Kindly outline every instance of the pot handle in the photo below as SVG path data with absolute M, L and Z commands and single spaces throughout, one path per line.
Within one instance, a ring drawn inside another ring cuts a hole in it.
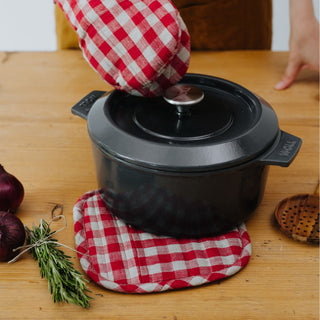
M 107 92 L 105 91 L 97 91 L 97 90 L 91 92 L 83 98 L 71 108 L 71 112 L 76 115 L 86 120 L 89 112 L 95 101 Z
M 268 165 L 276 165 L 284 167 L 288 167 L 296 156 L 301 146 L 302 142 L 300 138 L 283 131 L 280 131 L 279 136 L 269 152 L 263 155 L 258 161 L 262 163 Z

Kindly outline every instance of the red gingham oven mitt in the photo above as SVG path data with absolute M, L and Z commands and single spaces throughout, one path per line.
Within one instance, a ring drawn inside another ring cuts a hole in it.
M 186 27 L 176 7 L 168 0 L 54 0 L 64 12 L 71 25 L 78 35 L 80 47 L 86 60 L 105 81 L 117 89 L 128 92 L 135 95 L 150 96 L 160 95 L 164 89 L 178 82 L 184 75 L 188 68 L 190 56 L 190 38 Z
M 138 293 L 146 293 L 163 291 L 200 285 L 231 276 L 241 270 L 249 261 L 251 254 L 251 242 L 244 224 L 225 234 L 217 237 L 210 237 L 199 239 L 178 239 L 162 236 L 157 236 L 134 229 L 110 213 L 105 206 L 102 198 L 102 194 L 98 189 L 85 194 L 76 202 L 73 211 L 76 247 L 82 268 L 91 279 L 100 285 L 108 289 L 121 292 Z

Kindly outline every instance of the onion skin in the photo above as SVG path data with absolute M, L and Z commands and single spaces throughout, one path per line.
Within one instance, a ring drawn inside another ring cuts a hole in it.
M 9 212 L 0 211 L 0 261 L 7 261 L 13 258 L 17 255 L 18 251 L 14 252 L 12 250 L 24 244 L 26 235 L 24 226 L 20 219 L 16 216 Z
M 0 211 L 7 211 L 13 213 L 15 213 L 18 208 L 23 200 L 24 196 L 24 188 L 20 181 L 16 177 L 6 171 L 0 163 Z

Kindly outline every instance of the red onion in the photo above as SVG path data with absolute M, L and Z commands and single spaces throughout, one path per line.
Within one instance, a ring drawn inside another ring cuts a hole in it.
M 8 211 L 13 213 L 17 210 L 21 203 L 23 199 L 24 195 L 24 189 L 20 181 L 16 177 L 6 171 L 0 163 L 0 211 Z
M 12 250 L 23 245 L 25 240 L 25 229 L 23 224 L 19 218 L 11 213 L 7 212 L 0 211 L 0 261 L 7 261 L 13 258 L 18 253 Z

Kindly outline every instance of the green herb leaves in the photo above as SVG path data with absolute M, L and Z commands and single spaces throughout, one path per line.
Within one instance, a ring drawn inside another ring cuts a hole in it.
M 32 256 L 37 260 L 40 268 L 40 274 L 42 278 L 46 278 L 48 282 L 48 288 L 52 295 L 54 302 L 60 302 L 64 301 L 70 303 L 86 308 L 90 307 L 89 302 L 92 298 L 85 293 L 89 291 L 86 287 L 87 280 L 82 275 L 80 272 L 74 269 L 73 264 L 69 259 L 70 257 L 64 254 L 64 252 L 57 248 L 60 244 L 51 236 L 56 232 L 51 232 L 48 223 L 42 219 L 41 219 L 39 227 L 33 226 L 32 230 L 25 226 L 26 232 L 26 244 L 32 246 L 31 251 Z

